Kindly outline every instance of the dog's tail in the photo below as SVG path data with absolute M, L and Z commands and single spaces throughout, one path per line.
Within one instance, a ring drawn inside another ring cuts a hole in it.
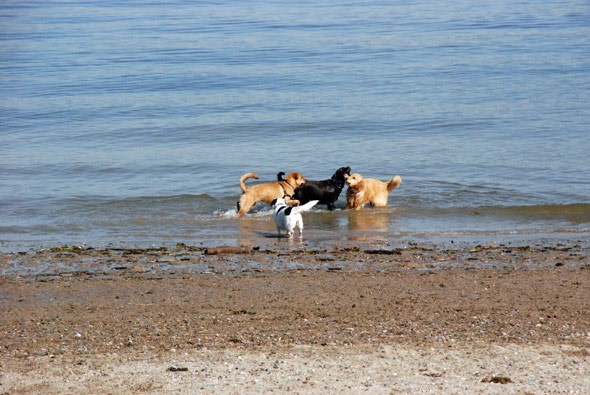
M 245 183 L 246 180 L 250 178 L 254 178 L 257 179 L 259 178 L 256 173 L 245 173 L 240 179 L 240 187 L 243 193 L 244 192 L 245 193 L 246 192 L 248 188 Z
M 402 178 L 399 176 L 394 176 L 387 184 L 387 188 L 388 192 L 389 192 L 398 187 L 402 182 Z
M 314 200 L 300 206 L 293 207 L 293 211 L 297 213 L 308 211 L 313 207 L 320 201 L 318 200 Z

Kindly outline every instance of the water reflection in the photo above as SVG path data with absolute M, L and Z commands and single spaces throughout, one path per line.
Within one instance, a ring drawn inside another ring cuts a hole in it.
M 269 215 L 268 218 L 243 216 L 242 218 L 236 218 L 239 228 L 239 245 L 255 245 L 260 243 L 261 239 L 277 238 L 276 226 Z
M 273 245 L 282 246 L 297 246 L 301 245 L 310 233 L 310 229 L 304 227 L 303 237 L 300 237 L 299 229 L 295 229 L 295 233 L 293 237 L 289 237 L 284 233 L 279 237 L 272 215 L 262 215 L 256 215 L 251 217 L 247 216 L 240 218 L 236 218 L 239 228 L 239 236 L 238 241 L 239 245 L 248 246 Z
M 377 209 L 366 209 L 359 211 L 346 210 L 328 211 L 314 211 L 304 214 L 304 228 L 303 235 L 301 239 L 297 229 L 293 238 L 278 237 L 274 222 L 270 213 L 262 214 L 247 215 L 241 218 L 236 218 L 236 224 L 239 230 L 238 241 L 240 245 L 248 245 L 252 246 L 264 244 L 297 245 L 309 241 L 346 239 L 352 241 L 386 241 L 390 231 L 390 224 L 395 213 L 395 208 L 379 208 Z
M 359 211 L 348 211 L 348 222 L 349 240 L 358 241 L 384 241 L 389 230 L 389 224 L 391 216 L 391 209 L 367 209 Z

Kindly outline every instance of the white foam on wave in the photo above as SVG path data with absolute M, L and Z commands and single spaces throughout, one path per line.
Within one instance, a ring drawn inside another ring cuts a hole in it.
M 220 217 L 224 219 L 231 219 L 240 218 L 235 208 L 225 210 L 221 209 L 214 211 L 213 216 Z M 262 218 L 266 219 L 267 217 L 271 216 L 273 212 L 273 208 L 265 208 L 258 211 L 251 211 L 244 216 L 247 218 L 253 218 L 257 219 Z
M 213 211 L 213 215 L 217 217 L 230 218 L 238 218 L 237 211 L 234 207 L 234 209 L 230 209 L 226 210 L 220 209 Z

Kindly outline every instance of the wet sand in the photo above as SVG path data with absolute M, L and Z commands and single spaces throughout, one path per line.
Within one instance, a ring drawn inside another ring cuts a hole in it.
M 590 250 L 586 243 L 572 242 L 553 245 L 474 245 L 451 248 L 416 243 L 400 248 L 356 243 L 310 247 L 304 244 L 216 251 L 179 244 L 174 248 L 140 249 L 95 249 L 84 247 L 65 247 L 22 253 L 0 254 L 0 371 L 0 394 L 116 393 L 387 393 L 488 393 L 493 394 L 590 393 Z

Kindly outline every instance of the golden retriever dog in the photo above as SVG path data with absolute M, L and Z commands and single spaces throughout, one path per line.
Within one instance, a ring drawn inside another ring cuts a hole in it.
M 243 175 L 240 179 L 240 186 L 243 192 L 237 204 L 238 215 L 243 216 L 259 201 L 271 204 L 274 200 L 285 197 L 286 203 L 290 205 L 298 205 L 299 201 L 291 198 L 296 188 L 300 185 L 304 184 L 307 180 L 298 172 L 294 172 L 289 174 L 286 178 L 281 181 L 255 185 L 250 187 L 246 186 L 245 181 L 251 178 L 259 179 L 256 173 L 248 173 Z
M 367 203 L 375 207 L 383 207 L 387 205 L 388 193 L 399 186 L 401 184 L 402 180 L 400 176 L 396 176 L 387 182 L 385 182 L 375 179 L 365 178 L 360 174 L 354 173 L 345 180 L 348 185 L 347 196 L 347 209 L 361 210 Z

